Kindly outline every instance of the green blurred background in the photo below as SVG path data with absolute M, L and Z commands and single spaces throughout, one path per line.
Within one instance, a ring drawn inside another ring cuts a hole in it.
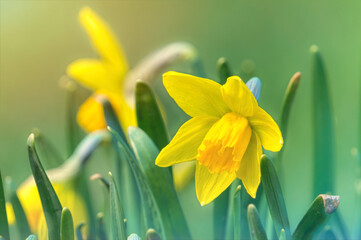
M 251 60 L 255 65 L 255 73 L 263 82 L 260 105 L 278 120 L 284 92 L 293 73 L 301 70 L 302 78 L 290 119 L 289 132 L 283 167 L 285 172 L 284 193 L 293 230 L 312 200 L 312 146 L 310 73 L 311 65 L 309 47 L 317 43 L 323 55 L 329 79 L 329 86 L 335 120 L 336 142 L 336 194 L 341 196 L 340 210 L 347 223 L 349 230 L 355 230 L 356 210 L 355 179 L 357 162 L 350 149 L 358 146 L 359 132 L 359 98 L 361 25 L 361 1 L 331 1 L 327 0 L 309 1 L 268 1 L 264 0 L 242 1 L 73 1 L 8 1 L 0 0 L 0 167 L 3 174 L 11 176 L 18 184 L 30 174 L 25 142 L 32 128 L 37 127 L 61 150 L 65 149 L 65 92 L 59 88 L 59 80 L 65 73 L 66 66 L 75 59 L 86 57 L 97 57 L 77 19 L 78 13 L 81 7 L 88 5 L 108 22 L 122 43 L 132 67 L 148 53 L 173 41 L 188 41 L 196 47 L 203 61 L 207 75 L 212 78 L 216 77 L 215 65 L 219 57 L 226 57 L 237 72 L 244 60 Z M 198 237 L 208 233 L 211 221 L 202 222 L 203 230 L 193 234 Z M 204 221 L 209 216 L 209 206 L 196 211 Z M 187 216 L 191 219 L 190 210 L 199 203 L 195 202 L 190 205 L 184 204 Z M 194 196 L 194 185 L 185 191 Z

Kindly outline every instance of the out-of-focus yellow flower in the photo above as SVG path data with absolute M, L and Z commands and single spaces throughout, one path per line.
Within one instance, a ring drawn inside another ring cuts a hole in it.
M 136 119 L 134 109 L 124 98 L 123 87 L 125 75 L 128 70 L 128 65 L 121 46 L 110 28 L 107 23 L 88 7 L 84 7 L 80 12 L 79 17 L 80 22 L 88 34 L 94 48 L 100 56 L 100 59 L 80 59 L 75 61 L 68 66 L 67 71 L 68 75 L 75 79 L 84 86 L 96 92 L 80 107 L 77 118 L 78 122 L 85 130 L 89 132 L 100 129 L 104 129 L 106 125 L 101 104 L 95 99 L 98 94 L 106 94 L 115 110 L 122 125 L 125 129 L 129 126 L 136 125 Z
M 211 80 L 175 72 L 169 72 L 163 75 L 163 83 L 169 94 L 184 111 L 193 118 L 182 125 L 170 143 L 161 151 L 156 160 L 158 166 L 165 167 L 182 162 L 197 160 L 195 180 L 197 197 L 202 206 L 211 202 L 225 190 L 237 177 L 241 179 L 248 193 L 255 199 L 260 180 L 260 159 L 262 152 L 262 145 L 266 150 L 278 151 L 282 148 L 283 140 L 279 127 L 268 113 L 259 107 L 256 99 L 241 79 L 236 76 L 229 77 L 223 86 Z
M 33 179 L 34 178 L 30 178 L 22 184 L 17 190 L 17 194 L 25 212 L 28 221 L 32 232 L 37 233 L 40 240 L 48 239 L 46 223 L 41 204 L 41 202 L 36 185 Z M 67 180 L 63 182 L 54 182 L 53 185 L 54 189 L 57 194 L 61 203 L 63 207 L 68 207 L 73 214 L 73 218 L 75 226 L 76 226 L 83 222 L 86 222 L 88 218 L 83 199 L 81 197 L 75 190 L 72 180 Z M 15 219 L 13 211 L 10 203 L 7 203 L 7 207 L 8 219 L 10 225 L 15 224 Z

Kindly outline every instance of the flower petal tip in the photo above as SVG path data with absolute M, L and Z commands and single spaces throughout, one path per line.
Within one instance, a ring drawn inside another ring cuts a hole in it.
M 202 202 L 200 203 L 201 207 L 202 207 L 206 205 L 206 202 Z

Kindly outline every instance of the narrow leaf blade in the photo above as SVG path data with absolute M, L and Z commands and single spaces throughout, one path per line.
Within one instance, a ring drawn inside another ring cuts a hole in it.
M 227 62 L 226 58 L 223 57 L 219 59 L 217 63 L 217 70 L 219 79 L 219 83 L 222 85 L 226 83 L 228 77 L 232 76 L 233 74 L 231 69 L 230 68 L 228 61 Z
M 248 207 L 247 211 L 247 215 L 249 227 L 249 229 L 251 237 L 252 240 L 266 240 L 267 238 L 266 233 L 263 227 L 260 219 L 258 213 L 257 209 L 254 204 L 250 204 Z
M 306 213 L 298 225 L 292 237 L 296 240 L 307 239 L 311 239 L 314 232 L 318 229 L 327 221 L 329 216 L 334 212 L 335 212 L 338 207 L 339 203 L 339 196 L 335 196 L 322 194 L 315 199 Z
M 130 143 L 141 170 L 149 183 L 159 210 L 167 237 L 171 239 L 191 239 L 190 233 L 175 190 L 168 169 L 159 167 L 155 165 L 155 160 L 159 152 L 159 151 L 155 145 L 145 132 L 139 128 L 133 127 L 128 128 L 128 134 Z
M 322 58 L 317 46 L 311 46 L 311 52 L 313 60 L 313 72 L 312 76 L 313 90 L 313 117 L 314 139 L 314 165 L 313 170 L 314 196 L 317 196 L 318 194 L 332 192 L 333 188 L 334 170 L 334 142 L 333 121 L 330 100 L 328 89 L 328 84 L 325 70 Z
M 110 178 L 110 205 L 111 223 L 111 227 L 113 238 L 113 239 L 122 240 L 127 240 L 126 236 L 124 218 L 125 220 L 124 215 L 120 200 L 119 194 L 113 176 L 109 172 Z
M 290 239 L 290 230 L 288 217 L 286 208 L 282 192 L 277 174 L 274 166 L 271 160 L 264 154 L 261 158 L 261 175 L 263 187 L 265 193 L 269 208 L 276 230 L 277 234 L 279 235 L 281 230 L 284 229 L 286 233 L 287 239 Z
M 62 211 L 61 220 L 61 240 L 74 240 L 74 227 L 72 215 L 69 209 L 65 207 L 64 207 Z
M 49 179 L 38 157 L 34 144 L 34 134 L 30 134 L 27 142 L 28 148 L 29 159 L 31 168 L 34 178 L 35 182 L 37 186 L 43 209 L 47 225 L 48 231 L 48 235 L 50 240 L 56 240 L 60 239 L 60 228 L 62 208 L 61 204 Z
M 144 82 L 138 81 L 136 84 L 136 111 L 138 127 L 142 129 L 153 141 L 159 149 L 163 148 L 168 144 L 169 140 L 164 121 L 157 103 L 155 96 L 149 86 Z

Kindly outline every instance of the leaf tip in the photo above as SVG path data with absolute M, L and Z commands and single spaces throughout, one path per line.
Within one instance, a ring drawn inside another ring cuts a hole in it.
M 34 147 L 35 134 L 33 133 L 31 133 L 28 138 L 27 141 L 27 145 L 32 148 Z
M 318 196 L 321 196 L 323 200 L 325 209 L 325 213 L 327 214 L 331 214 L 336 211 L 339 205 L 340 201 L 340 197 L 337 195 L 333 195 L 321 194 Z
M 310 51 L 311 53 L 315 53 L 319 52 L 319 47 L 317 45 L 313 45 L 310 47 Z

